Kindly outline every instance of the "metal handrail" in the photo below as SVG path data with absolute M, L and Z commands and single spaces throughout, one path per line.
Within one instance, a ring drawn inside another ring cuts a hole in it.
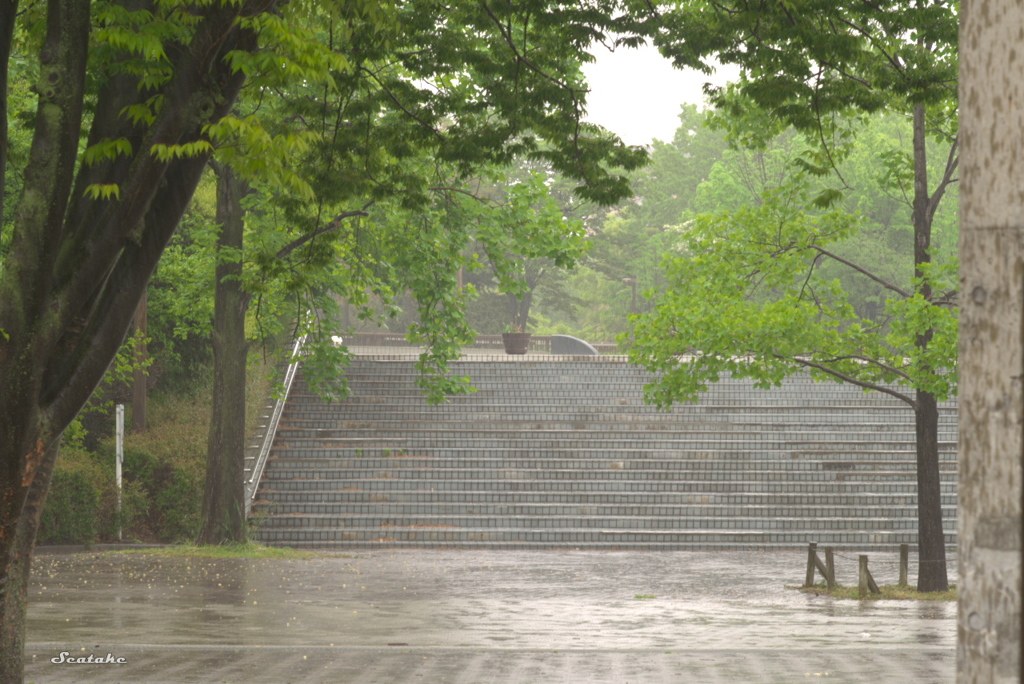
M 298 369 L 300 353 L 307 337 L 303 336 L 297 340 L 290 358 L 290 363 L 285 373 L 283 383 L 283 392 L 276 402 L 261 443 L 259 452 L 253 465 L 249 479 L 245 483 L 245 509 L 247 519 L 251 513 L 252 506 L 258 484 L 262 476 L 271 447 L 287 400 Z

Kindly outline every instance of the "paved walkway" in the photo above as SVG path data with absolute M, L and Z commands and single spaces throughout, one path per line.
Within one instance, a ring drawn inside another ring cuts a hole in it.
M 574 682 L 778 682 L 817 681 L 874 683 L 881 679 L 922 684 L 953 681 L 955 669 L 955 604 L 836 601 L 785 589 L 803 581 L 803 553 L 689 552 L 371 551 L 305 560 L 205 560 L 99 553 L 37 556 L 29 612 L 27 681 L 39 684 L 83 682 L 333 682 Z M 896 581 L 896 558 L 874 553 L 870 564 L 880 584 Z M 124 658 L 125 664 L 53 664 L 63 651 L 74 657 Z M 839 583 L 853 584 L 856 576 L 855 553 L 836 560 Z

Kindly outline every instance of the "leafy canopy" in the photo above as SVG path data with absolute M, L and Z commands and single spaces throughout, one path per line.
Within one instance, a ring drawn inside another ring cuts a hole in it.
M 835 245 L 857 233 L 861 219 L 843 210 L 810 211 L 807 176 L 796 176 L 785 186 L 763 192 L 761 204 L 699 216 L 663 264 L 668 284 L 649 313 L 636 318 L 630 357 L 665 377 L 647 388 L 652 400 L 664 407 L 678 400 L 693 400 L 724 373 L 753 379 L 759 388 L 774 387 L 795 371 L 807 370 L 817 379 L 842 380 L 870 389 L 877 389 L 913 403 L 912 397 L 899 387 L 926 389 L 942 400 L 954 392 L 956 380 L 955 353 L 957 326 L 955 309 L 933 305 L 916 292 L 887 299 L 882 321 L 859 316 L 838 279 L 822 276 L 822 264 L 830 260 Z M 926 277 L 937 291 L 955 282 L 955 263 L 926 269 Z M 933 329 L 931 344 L 924 348 L 915 345 L 920 330 Z

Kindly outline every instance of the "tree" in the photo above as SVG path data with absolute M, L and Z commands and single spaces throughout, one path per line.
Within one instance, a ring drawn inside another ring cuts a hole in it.
M 679 116 L 680 125 L 670 142 L 654 140 L 650 165 L 634 174 L 633 197 L 622 202 L 597 220 L 588 221 L 592 245 L 586 260 L 586 271 L 580 274 L 581 297 L 585 299 L 583 325 L 603 339 L 610 340 L 628 328 L 628 315 L 645 309 L 649 303 L 636 293 L 663 288 L 664 280 L 659 267 L 663 256 L 679 239 L 680 226 L 692 217 L 698 202 L 698 190 L 727 149 L 724 131 L 707 126 L 708 115 L 693 105 L 682 106 Z
M 207 451 L 207 467 L 202 508 L 202 525 L 198 541 L 202 544 L 219 544 L 245 541 L 247 537 L 244 482 L 244 455 L 246 419 L 246 400 L 245 391 L 248 350 L 245 328 L 248 298 L 243 288 L 241 256 L 244 242 L 244 219 L 242 200 L 247 191 L 247 185 L 236 177 L 231 166 L 216 164 L 217 182 L 217 221 L 221 228 L 218 239 L 218 261 L 215 274 L 215 304 L 212 341 L 214 361 L 213 406 Z
M 262 0 L 227 2 L 92 3 L 87 0 L 54 0 L 19 11 L 16 1 L 5 1 L 0 49 L 5 61 L 15 48 L 10 18 L 18 16 L 26 30 L 25 45 L 39 45 L 35 129 L 13 222 L 2 229 L 11 236 L 0 284 L 0 682 L 21 681 L 27 584 L 35 535 L 57 454 L 60 436 L 93 391 L 124 338 L 144 288 L 188 204 L 215 145 L 241 132 L 259 134 L 258 124 L 228 116 L 247 77 L 270 69 L 317 82 L 329 71 L 336 82 L 366 72 L 380 85 L 378 93 L 426 124 L 424 135 L 451 140 L 455 164 L 502 160 L 515 153 L 536 154 L 584 185 L 580 193 L 609 202 L 629 191 L 625 179 L 608 168 L 636 166 L 645 156 L 579 122 L 585 91 L 577 66 L 590 42 L 617 28 L 616 2 L 583 6 L 538 2 L 492 7 L 485 4 L 447 8 L 421 2 L 400 6 L 360 2 L 326 5 L 338 43 L 323 45 L 309 34 L 288 30 L 289 18 L 313 11 L 310 5 Z M 479 81 L 445 81 L 469 64 Z M 382 73 L 396 63 L 407 71 L 403 78 Z M 450 104 L 462 103 L 461 116 L 449 119 Z M 37 37 L 27 29 L 39 25 L 43 33 Z M 87 127 L 85 151 L 78 149 Z
M 527 333 L 537 293 L 544 292 L 549 298 L 550 309 L 572 309 L 563 286 L 569 269 L 578 263 L 586 251 L 584 217 L 599 206 L 592 202 L 582 201 L 572 193 L 575 185 L 553 171 L 547 163 L 520 158 L 501 173 L 482 179 L 475 193 L 481 200 L 473 214 L 462 212 L 462 217 L 480 228 L 473 232 L 474 242 L 469 246 L 475 257 L 469 261 L 464 281 L 474 289 L 474 301 L 467 312 L 478 333 L 496 334 L 509 329 Z
M 946 309 L 955 301 L 955 292 L 935 286 L 945 280 L 931 264 L 931 235 L 933 218 L 946 191 L 957 178 L 957 5 L 945 0 L 924 0 L 910 6 L 890 1 L 866 3 L 811 0 L 752 6 L 744 2 L 719 1 L 680 3 L 649 18 L 659 28 L 655 40 L 662 52 L 679 64 L 708 69 L 703 60 L 714 53 L 720 62 L 739 64 L 742 76 L 736 85 L 710 93 L 717 107 L 739 121 L 754 109 L 769 113 L 775 124 L 766 128 L 771 134 L 792 126 L 814 144 L 800 163 L 807 172 L 821 176 L 833 174 L 838 187 L 828 187 L 807 201 L 823 208 L 843 198 L 844 180 L 837 167 L 855 139 L 856 129 L 849 125 L 853 114 L 886 111 L 904 113 L 912 118 L 912 150 L 899 158 L 909 164 L 898 172 L 912 181 L 912 220 L 914 228 L 913 293 L 887 284 L 886 289 L 907 301 L 907 319 L 914 328 L 900 332 L 913 335 L 912 368 L 886 363 L 885 378 L 912 382 L 912 393 L 904 396 L 915 411 L 917 432 L 920 567 L 918 588 L 927 591 L 946 589 L 947 581 L 938 474 L 936 392 L 943 382 L 929 380 L 953 365 L 945 355 L 949 345 L 934 343 Z M 947 140 L 949 152 L 939 182 L 928 186 L 927 136 Z M 663 318 L 662 332 L 647 327 L 650 343 L 664 345 L 649 360 L 654 367 L 665 365 L 666 338 L 659 343 L 654 338 L 672 333 L 671 323 Z M 674 396 L 672 379 L 664 384 L 663 402 Z M 840 367 L 829 376 L 844 381 L 853 377 Z M 718 356 L 730 350 L 705 347 L 701 351 Z M 785 368 L 774 365 L 770 376 L 780 380 Z M 638 348 L 637 359 L 646 354 Z
M 958 510 L 959 550 L 957 683 L 976 684 L 998 681 L 1019 681 L 1021 672 L 1022 476 L 1022 376 L 1024 372 L 1021 270 L 1024 241 L 1024 212 L 1018 171 L 1024 139 L 1022 128 L 1021 63 L 1016 59 L 1024 18 L 1015 2 L 963 2 L 961 69 L 964 96 L 961 126 L 963 143 L 961 255 L 963 299 L 961 313 L 960 359 L 963 371 L 959 405 L 960 427 Z

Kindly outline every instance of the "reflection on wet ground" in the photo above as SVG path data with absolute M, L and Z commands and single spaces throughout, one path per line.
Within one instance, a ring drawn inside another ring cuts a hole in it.
M 901 662 L 919 675 L 903 681 L 947 681 L 953 678 L 956 604 L 883 601 L 843 602 L 786 589 L 803 581 L 805 556 L 800 553 L 679 552 L 395 551 L 373 550 L 304 560 L 192 559 L 122 554 L 38 555 L 34 566 L 28 622 L 30 677 L 39 682 L 68 681 L 68 668 L 47 662 L 62 650 L 88 649 L 130 654 L 139 668 L 134 681 L 165 681 L 145 661 L 188 651 L 240 662 L 236 672 L 226 668 L 215 681 L 279 681 L 244 669 L 253 660 L 237 654 L 266 650 L 325 661 L 335 681 L 421 681 L 424 664 L 409 654 L 451 662 L 453 681 L 500 681 L 489 677 L 510 667 L 504 660 L 486 666 L 481 679 L 465 678 L 467 670 L 493 657 L 541 663 L 559 652 L 558 664 L 516 681 L 560 681 L 559 668 L 581 668 L 604 659 L 633 661 L 638 654 L 660 668 L 632 681 L 662 681 L 659 671 L 707 669 L 706 682 L 742 662 L 766 660 L 749 681 L 792 681 L 772 678 L 770 663 L 805 655 L 813 661 L 848 651 L 829 672 L 834 681 L 870 681 L 875 663 L 890 670 Z M 872 553 L 872 572 L 881 584 L 896 581 L 895 559 Z M 397 668 L 388 679 L 362 679 L 368 670 L 356 668 L 360 652 L 379 670 L 382 656 Z M 856 555 L 837 559 L 837 580 L 850 585 L 856 581 Z M 95 667 L 83 681 L 125 681 L 126 669 L 115 673 Z M 167 681 L 206 681 L 187 668 Z M 605 681 L 611 670 L 603 669 L 591 681 Z M 920 669 L 927 662 L 935 678 Z

